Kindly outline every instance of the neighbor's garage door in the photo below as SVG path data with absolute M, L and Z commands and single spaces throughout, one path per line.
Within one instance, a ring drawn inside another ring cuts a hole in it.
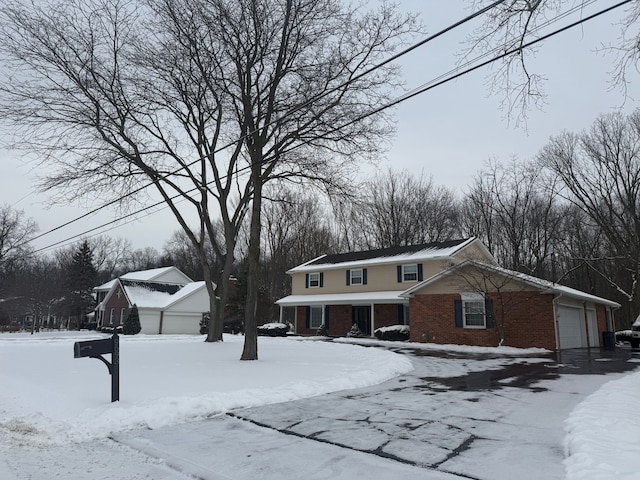
M 560 348 L 563 349 L 587 347 L 587 338 L 585 329 L 584 314 L 584 310 L 580 308 L 563 305 L 558 305 L 558 329 Z
M 171 314 L 165 313 L 163 319 L 162 334 L 192 334 L 196 335 L 199 334 L 200 328 L 200 321 L 203 315 L 181 314 Z

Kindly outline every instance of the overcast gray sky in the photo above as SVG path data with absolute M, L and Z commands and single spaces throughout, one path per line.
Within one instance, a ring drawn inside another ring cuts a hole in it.
M 378 169 L 404 169 L 433 176 L 434 183 L 451 187 L 461 194 L 484 163 L 491 158 L 506 162 L 513 156 L 523 160 L 533 157 L 551 136 L 563 130 L 578 131 L 589 127 L 598 114 L 619 109 L 629 112 L 638 106 L 634 98 L 625 98 L 621 91 L 610 89 L 608 73 L 613 69 L 613 59 L 595 51 L 604 44 L 615 43 L 620 29 L 615 25 L 622 17 L 625 11 L 618 11 L 604 16 L 585 25 L 547 40 L 530 59 L 531 69 L 546 76 L 545 89 L 547 98 L 544 110 L 529 110 L 526 128 L 517 127 L 505 119 L 506 111 L 500 110 L 501 96 L 490 96 L 487 84 L 488 69 L 482 69 L 407 101 L 396 108 L 397 134 L 385 158 L 381 158 Z M 86 202 L 48 208 L 47 196 L 34 191 L 34 173 L 29 165 L 23 165 L 18 153 L 0 148 L 2 194 L 1 201 L 23 210 L 38 223 L 41 232 L 49 230 L 78 216 L 88 209 Z M 406 88 L 413 89 L 454 67 L 471 27 L 463 27 L 413 52 L 402 60 Z M 112 237 L 128 237 L 136 248 L 150 246 L 161 250 L 164 243 L 178 227 L 169 211 L 165 210 L 140 221 L 104 232 Z M 420 13 L 429 35 L 469 14 L 469 0 L 401 0 L 402 8 Z M 77 223 L 34 242 L 34 246 L 39 248 L 77 234 L 115 218 L 115 212 L 108 210 L 100 215 Z M 628 90 L 633 95 L 640 79 L 637 74 L 632 74 Z M 598 10 L 615 2 L 601 1 L 594 6 Z M 362 175 L 370 175 L 376 171 L 372 168 L 363 166 Z

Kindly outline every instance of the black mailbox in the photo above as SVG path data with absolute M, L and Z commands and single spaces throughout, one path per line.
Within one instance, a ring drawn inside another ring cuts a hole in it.
M 116 332 L 111 338 L 92 340 L 79 342 L 75 342 L 74 347 L 74 358 L 95 358 L 101 361 L 106 365 L 111 376 L 112 391 L 111 402 L 119 401 L 119 338 Z M 107 361 L 102 355 L 111 354 L 111 362 Z
M 78 342 L 75 342 L 74 347 L 74 358 L 91 357 L 96 357 L 105 354 L 112 354 L 114 345 L 112 338 L 105 338 L 107 339 L 102 339 Z

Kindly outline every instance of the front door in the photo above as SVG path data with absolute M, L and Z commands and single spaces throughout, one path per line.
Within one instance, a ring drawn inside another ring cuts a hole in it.
M 357 324 L 362 333 L 368 336 L 371 336 L 371 308 L 368 306 L 352 306 L 352 324 Z

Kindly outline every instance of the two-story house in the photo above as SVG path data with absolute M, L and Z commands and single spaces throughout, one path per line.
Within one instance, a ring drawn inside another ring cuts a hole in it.
M 176 267 L 162 267 L 143 271 L 130 272 L 93 289 L 98 303 L 95 312 L 98 329 L 112 329 L 123 325 L 134 304 L 137 305 L 141 327 L 141 334 L 199 334 L 202 316 L 209 311 L 209 296 L 204 282 L 194 282 Z
M 618 303 L 564 286 L 500 267 L 486 247 L 478 239 L 473 238 L 403 247 L 321 256 L 287 271 L 292 276 L 292 294 L 277 301 L 281 308 L 294 308 L 296 333 L 313 335 L 323 324 L 329 336 L 344 336 L 355 323 L 364 334 L 371 335 L 376 328 L 398 324 L 410 325 L 410 341 L 488 346 L 505 345 L 523 348 L 538 347 L 552 350 L 601 346 L 613 329 L 613 311 L 620 307 Z
M 464 239 L 418 245 L 330 255 L 325 255 L 293 268 L 287 272 L 292 278 L 292 294 L 275 302 L 282 308 L 295 307 L 295 325 L 297 333 L 306 334 L 315 332 L 323 323 L 329 335 L 344 336 L 355 322 L 363 333 L 370 335 L 376 328 L 398 324 L 410 324 L 409 299 L 400 296 L 404 291 L 446 269 L 451 264 L 469 259 L 495 264 L 495 259 L 481 242 L 475 238 Z

